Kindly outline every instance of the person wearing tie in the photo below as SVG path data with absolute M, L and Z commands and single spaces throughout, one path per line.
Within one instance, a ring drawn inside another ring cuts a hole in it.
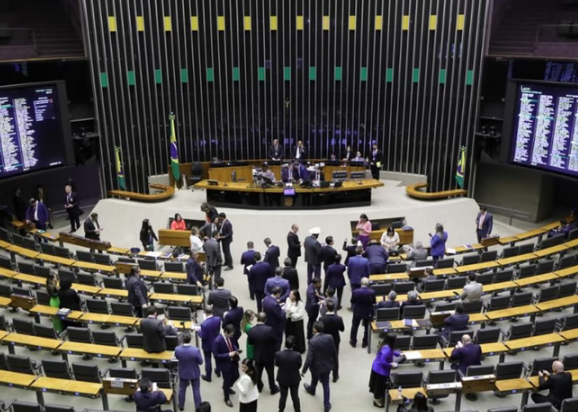
M 221 212 L 219 215 L 220 227 L 219 231 L 218 240 L 221 243 L 224 256 L 225 266 L 226 266 L 225 271 L 233 270 L 233 261 L 230 249 L 233 238 L 233 228 L 231 222 L 227 218 L 225 213 Z
M 277 352 L 275 356 L 275 364 L 278 368 L 277 376 L 277 380 L 280 389 L 279 412 L 284 412 L 286 404 L 288 392 L 290 392 L 295 412 L 301 412 L 300 401 L 298 391 L 301 378 L 299 371 L 302 365 L 302 359 L 300 354 L 293 349 L 295 345 L 295 339 L 293 335 L 288 335 L 285 341 L 285 350 Z
M 85 234 L 85 238 L 96 240 L 100 240 L 100 233 L 102 230 L 99 225 L 98 218 L 98 213 L 91 213 L 91 215 L 85 220 L 83 225 Z
M 295 146 L 294 151 L 294 156 L 293 158 L 298 161 L 306 160 L 307 154 L 306 150 L 301 140 L 297 141 L 297 146 Z
M 148 378 L 142 378 L 139 384 L 139 390 L 136 391 L 134 395 L 134 399 L 137 411 L 148 411 L 169 412 L 173 412 L 170 410 L 161 410 L 161 405 L 162 405 L 168 402 L 165 394 L 160 389 L 153 390 L 153 382 Z
M 269 152 L 269 158 L 274 161 L 280 161 L 282 158 L 282 149 L 280 145 L 279 144 L 278 139 L 274 139 L 273 141 L 273 145 L 270 147 Z
M 288 167 L 282 169 L 282 181 L 285 183 L 294 183 L 300 180 L 299 173 L 299 164 L 290 163 Z
M 179 361 L 178 370 L 179 382 L 178 407 L 180 411 L 184 410 L 186 390 L 191 383 L 195 408 L 199 408 L 202 402 L 200 390 L 200 371 L 199 366 L 203 364 L 203 360 L 200 351 L 197 347 L 191 346 L 191 336 L 189 332 L 182 333 L 182 344 L 175 349 L 174 356 Z
M 71 224 L 71 228 L 70 233 L 74 233 L 80 226 L 79 216 L 83 213 L 79 207 L 79 200 L 76 194 L 72 190 L 71 184 L 65 185 L 66 199 L 64 207 L 68 214 L 69 219 Z
M 297 224 L 293 224 L 290 231 L 287 236 L 288 249 L 287 256 L 291 261 L 291 267 L 295 268 L 299 256 L 301 256 L 301 243 L 298 235 L 299 227 Z
M 239 377 L 239 356 L 241 352 L 238 347 L 233 341 L 233 337 L 235 333 L 235 329 L 233 325 L 229 324 L 223 328 L 223 333 L 216 338 L 213 344 L 213 354 L 216 360 L 217 368 L 222 374 L 223 378 L 223 383 L 222 387 L 223 391 L 225 404 L 229 407 L 234 407 L 229 396 L 235 394 L 232 387 Z
M 364 159 L 360 151 L 358 151 L 357 150 L 356 155 L 353 159 L 350 159 L 355 162 L 364 162 Z
M 484 206 L 480 206 L 479 212 L 476 219 L 476 231 L 477 235 L 478 243 L 480 243 L 482 239 L 488 237 L 492 231 L 493 225 L 493 216 L 487 212 L 487 208 Z
M 29 206 L 26 212 L 26 223 L 33 223 L 38 230 L 46 230 L 49 218 L 47 209 L 45 205 L 41 202 L 33 198 L 31 198 L 29 202 Z
M 204 310 L 205 316 L 205 320 L 201 323 L 201 327 L 199 332 L 199 336 L 201 339 L 202 345 L 201 345 L 205 359 L 205 375 L 201 375 L 201 379 L 211 383 L 212 377 L 212 366 L 213 344 L 219 333 L 221 322 L 221 318 L 213 316 L 213 311 L 211 307 L 206 307 Z M 217 367 L 214 371 L 218 377 L 221 375 Z

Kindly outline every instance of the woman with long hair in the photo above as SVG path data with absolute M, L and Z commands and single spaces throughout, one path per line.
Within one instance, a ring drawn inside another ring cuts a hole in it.
M 255 313 L 251 310 L 245 310 L 241 324 L 241 328 L 242 332 L 248 335 L 248 332 L 251 328 L 255 319 Z M 253 360 L 254 358 L 254 346 L 249 344 L 247 340 L 246 347 L 246 358 Z
M 58 296 L 59 282 L 58 276 L 54 273 L 51 272 L 46 280 L 46 286 L 47 292 L 50 298 L 49 305 L 52 307 L 60 308 L 60 300 Z M 52 319 L 53 327 L 58 333 L 62 332 L 63 328 L 61 317 L 55 316 Z
M 404 404 L 398 406 L 397 412 L 434 412 L 434 407 L 428 406 L 427 401 L 427 397 L 422 393 L 417 392 L 414 397 L 413 403 L 410 409 L 407 409 L 407 406 Z
M 399 234 L 390 226 L 383 234 L 380 240 L 381 245 L 384 247 L 389 254 L 396 254 L 398 250 L 400 239 Z
M 144 219 L 141 226 L 140 235 L 140 240 L 143 247 L 143 250 L 148 251 L 154 251 L 154 241 L 159 241 L 150 223 L 149 219 Z
M 187 230 L 186 223 L 185 221 L 179 213 L 175 213 L 174 219 L 171 223 L 171 227 L 170 225 L 171 230 Z
M 294 350 L 302 354 L 305 352 L 304 318 L 306 313 L 304 303 L 301 299 L 300 292 L 297 290 L 292 290 L 285 303 L 285 310 L 288 320 L 286 324 L 286 336 L 294 336 L 295 342 Z
M 58 290 L 59 306 L 60 309 L 66 308 L 72 311 L 81 311 L 81 300 L 76 290 L 72 288 L 72 284 L 71 280 L 67 279 L 60 280 L 60 289 Z M 65 330 L 68 326 L 76 327 L 80 327 L 81 324 L 69 321 L 63 320 L 63 326 Z
M 430 241 L 430 253 L 433 259 L 434 263 L 445 255 L 445 247 L 448 237 L 448 232 L 444 230 L 443 224 L 437 223 L 435 229 L 435 233 L 433 236 L 429 234 L 431 238 Z
M 383 408 L 385 404 L 386 394 L 389 387 L 391 368 L 397 366 L 393 359 L 394 356 L 401 356 L 401 353 L 393 349 L 396 337 L 396 335 L 392 333 L 388 333 L 380 335 L 381 341 L 378 347 L 377 353 L 372 365 L 372 367 L 369 384 L 369 390 L 374 395 L 373 405 L 380 408 Z
M 191 248 L 191 253 L 195 252 L 202 253 L 203 251 L 203 242 L 200 236 L 200 232 L 198 227 L 192 227 L 191 230 L 190 240 Z
M 355 230 L 358 230 L 358 235 L 357 240 L 361 242 L 364 249 L 366 248 L 369 242 L 372 229 L 372 226 L 366 214 L 361 214 L 357 225 Z
M 257 412 L 257 404 L 259 396 L 259 391 L 257 386 L 258 378 L 256 368 L 253 360 L 245 358 L 242 362 L 241 369 L 243 373 L 238 381 L 236 385 L 239 392 L 239 401 L 240 405 L 239 412 Z

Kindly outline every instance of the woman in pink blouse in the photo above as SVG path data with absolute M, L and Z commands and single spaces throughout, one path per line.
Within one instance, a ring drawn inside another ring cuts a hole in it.
M 177 213 L 176 215 L 175 213 L 175 217 L 171 224 L 171 229 L 174 230 L 187 230 L 186 223 L 184 219 L 182 219 L 181 215 Z
M 372 226 L 366 214 L 361 214 L 360 219 L 355 229 L 358 230 L 358 235 L 357 240 L 362 243 L 364 250 L 369 242 L 370 236 L 372 230 Z

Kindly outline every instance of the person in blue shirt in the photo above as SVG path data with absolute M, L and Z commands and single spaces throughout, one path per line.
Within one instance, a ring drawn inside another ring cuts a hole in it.
M 265 286 L 267 281 L 273 274 L 271 265 L 267 262 L 261 262 L 261 254 L 257 251 L 254 256 L 256 263 L 252 267 L 249 272 L 248 277 L 249 282 L 252 284 L 253 290 L 255 294 L 255 298 L 257 306 L 257 312 L 261 312 L 262 308 L 262 302 L 264 297 L 265 291 Z
M 46 230 L 49 219 L 48 211 L 44 203 L 37 200 L 32 197 L 29 202 L 29 206 L 26 212 L 26 223 L 33 223 L 38 230 Z
M 238 299 L 234 296 L 229 297 L 229 303 L 230 309 L 224 315 L 222 327 L 224 327 L 229 324 L 233 325 L 235 328 L 235 333 L 233 338 L 238 345 L 238 343 L 242 333 L 241 327 L 241 323 L 243 318 L 244 311 L 243 307 L 238 306 Z
M 319 304 L 321 300 L 323 300 L 320 289 L 321 289 L 321 280 L 316 277 L 312 281 L 308 286 L 306 294 L 306 302 L 305 309 L 308 316 L 307 331 L 307 340 L 311 339 L 313 335 L 313 326 L 318 317 L 320 308 Z
M 342 303 L 343 290 L 346 285 L 344 274 L 346 268 L 341 262 L 342 256 L 338 253 L 335 258 L 335 262 L 328 266 L 325 279 L 324 290 L 327 290 L 328 288 L 332 288 L 336 290 L 338 302 L 337 310 L 341 309 Z
M 204 272 L 202 266 L 198 263 L 199 253 L 194 250 L 189 257 L 185 265 L 186 270 L 187 274 L 187 283 L 195 285 L 200 288 L 202 287 L 202 283 Z
M 445 247 L 448 237 L 448 232 L 444 230 L 443 224 L 437 223 L 435 233 L 432 237 L 431 233 L 428 235 L 431 237 L 430 242 L 430 255 L 432 256 L 434 263 L 445 255 Z
M 364 277 L 361 281 L 361 287 L 353 291 L 351 299 L 351 302 L 353 310 L 353 318 L 350 339 L 350 345 L 355 348 L 357 343 L 357 334 L 360 323 L 363 323 L 364 332 L 362 342 L 362 347 L 366 348 L 368 344 L 368 340 L 370 331 L 369 328 L 373 315 L 374 307 L 376 302 L 375 291 L 369 287 L 369 279 Z
M 199 408 L 202 402 L 200 390 L 200 371 L 199 366 L 203 364 L 203 360 L 200 351 L 197 347 L 191 346 L 191 337 L 190 333 L 186 332 L 182 334 L 182 344 L 175 349 L 174 356 L 179 361 L 178 368 L 179 383 L 178 404 L 179 411 L 183 411 L 184 407 L 187 387 L 191 384 L 194 398 L 195 408 Z
M 144 378 L 140 380 L 139 389 L 141 390 L 137 390 L 134 395 L 134 399 L 136 406 L 136 412 L 147 412 L 157 410 L 160 412 L 173 412 L 169 409 L 161 411 L 160 406 L 167 403 L 168 401 L 164 393 L 158 389 L 153 391 L 153 384 L 149 378 Z
M 385 249 L 377 240 L 373 239 L 366 248 L 364 253 L 368 260 L 369 266 L 369 270 L 370 274 L 381 274 L 385 273 L 387 263 L 389 257 L 387 252 Z
M 265 286 L 265 296 L 270 296 L 275 287 L 279 287 L 281 290 L 281 295 L 278 301 L 284 303 L 289 296 L 291 289 L 288 280 L 282 278 L 283 270 L 280 266 L 275 269 L 275 277 L 267 279 Z
M 200 376 L 202 379 L 210 383 L 212 379 L 212 359 L 213 354 L 212 351 L 215 338 L 219 335 L 221 326 L 221 318 L 213 316 L 213 311 L 211 307 L 206 307 L 204 311 L 206 319 L 201 324 L 201 328 L 199 331 L 199 336 L 201 339 L 203 352 L 205 359 L 205 375 Z M 215 373 L 219 378 L 220 372 L 215 368 Z
M 360 245 L 356 249 L 356 256 L 350 258 L 348 265 L 348 275 L 352 291 L 356 289 L 361 287 L 361 278 L 369 276 L 369 264 L 368 259 L 362 256 L 363 249 Z
M 267 319 L 265 323 L 267 325 L 274 329 L 277 340 L 276 345 L 276 351 L 280 350 L 283 339 L 283 334 L 286 328 L 286 315 L 279 302 L 280 301 L 281 289 L 277 286 L 273 288 L 271 295 L 264 298 L 263 303 L 263 311 L 266 315 Z M 284 300 L 282 304 L 285 304 Z
M 455 313 L 451 315 L 444 319 L 444 328 L 440 334 L 443 337 L 447 340 L 452 332 L 457 331 L 462 331 L 467 330 L 467 326 L 469 321 L 469 315 L 464 313 L 463 305 L 461 303 L 457 303 L 455 309 Z
M 391 369 L 397 367 L 397 363 L 394 362 L 394 356 L 399 357 L 404 357 L 401 352 L 394 350 L 396 335 L 392 333 L 383 333 L 379 338 L 383 340 L 379 344 L 376 356 L 372 364 L 369 386 L 370 390 L 374 397 L 373 401 L 374 407 L 383 408 L 385 404 L 386 392 L 388 388 L 389 384 Z
M 243 271 L 244 275 L 248 276 L 250 267 L 256 263 L 255 258 L 254 243 L 250 240 L 247 244 L 247 251 L 243 252 L 241 257 L 240 264 L 243 265 Z M 251 282 L 248 281 L 250 297 L 251 301 L 255 299 L 254 292 Z

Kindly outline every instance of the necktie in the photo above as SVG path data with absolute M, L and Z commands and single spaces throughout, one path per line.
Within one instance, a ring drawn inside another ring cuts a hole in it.
M 480 216 L 479 223 L 479 228 L 480 230 L 483 229 L 483 224 L 485 216 L 485 214 L 481 214 Z
M 229 338 L 226 338 L 227 345 L 230 352 L 234 351 L 233 350 L 233 348 Z
M 289 178 L 291 181 L 292 177 L 292 172 L 293 171 L 289 170 Z
M 70 203 L 70 199 L 71 197 L 70 192 L 67 197 L 67 202 Z

